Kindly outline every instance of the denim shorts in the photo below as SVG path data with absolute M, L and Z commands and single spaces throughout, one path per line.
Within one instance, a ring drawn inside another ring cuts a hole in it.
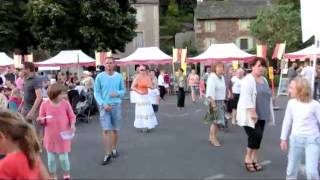
M 104 106 L 100 106 L 100 123 L 103 130 L 120 130 L 122 121 L 121 106 L 121 104 L 116 104 L 118 105 L 112 105 L 112 109 L 109 111 L 105 111 L 103 107 Z
M 191 86 L 191 91 L 195 93 L 199 93 L 199 86 Z

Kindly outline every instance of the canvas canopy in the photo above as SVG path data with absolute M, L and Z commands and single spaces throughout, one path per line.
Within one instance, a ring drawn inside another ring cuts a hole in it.
M 14 64 L 14 63 L 13 59 L 12 59 L 3 52 L 0 52 L 0 67 L 2 67 L 13 66 Z
M 51 67 L 57 66 L 64 67 L 70 67 L 74 66 L 78 64 L 82 66 L 88 66 L 92 65 L 95 66 L 95 59 L 92 58 L 80 50 L 64 50 L 60 52 L 55 56 L 44 61 L 36 63 L 35 64 L 40 67 L 50 66 Z
M 120 65 L 129 64 L 162 64 L 171 63 L 172 61 L 172 57 L 168 55 L 163 52 L 157 47 L 142 47 L 144 48 L 139 48 L 133 53 L 127 57 L 116 61 L 116 63 Z
M 316 48 L 316 46 L 314 45 L 312 45 L 308 47 L 298 51 L 290 53 L 287 53 L 284 55 L 285 59 L 291 59 L 293 60 L 298 59 L 303 60 L 307 58 L 312 59 L 315 53 L 317 58 L 320 58 L 320 48 Z
M 241 61 L 249 61 L 254 59 L 255 55 L 250 54 L 240 49 L 233 43 L 228 43 L 224 44 L 212 44 L 206 51 L 199 55 L 195 57 L 187 59 L 190 60 L 187 62 L 203 62 L 226 61 L 236 61 L 234 60 Z

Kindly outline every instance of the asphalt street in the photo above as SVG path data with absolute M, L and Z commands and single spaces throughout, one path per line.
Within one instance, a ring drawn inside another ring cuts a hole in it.
M 267 126 L 265 131 L 260 154 L 262 164 L 264 164 L 264 171 L 253 173 L 246 172 L 243 163 L 243 156 L 245 152 L 246 144 L 246 136 L 244 131 L 241 127 L 230 125 L 228 132 L 220 132 L 218 137 L 223 145 L 222 147 L 212 147 L 208 142 L 208 134 L 209 126 L 204 124 L 202 120 L 205 113 L 205 106 L 200 102 L 193 104 L 188 95 L 186 105 L 186 107 L 179 112 L 176 107 L 176 96 L 166 97 L 166 100 L 161 102 L 157 116 L 160 125 L 150 133 L 143 133 L 139 132 L 133 127 L 134 117 L 134 105 L 130 104 L 128 100 L 123 100 L 123 125 L 120 132 L 119 149 L 120 158 L 113 160 L 111 164 L 104 166 L 99 165 L 104 155 L 103 150 L 100 123 L 97 115 L 93 117 L 89 124 L 82 123 L 78 124 L 77 129 L 76 136 L 73 142 L 72 151 L 70 155 L 71 163 L 71 174 L 73 178 L 78 179 L 203 179 L 207 180 L 214 179 L 284 179 L 285 175 L 286 161 L 286 153 L 280 152 L 279 141 L 282 120 L 287 100 L 286 96 L 277 98 L 276 103 L 281 109 L 275 112 L 276 118 L 276 126 Z

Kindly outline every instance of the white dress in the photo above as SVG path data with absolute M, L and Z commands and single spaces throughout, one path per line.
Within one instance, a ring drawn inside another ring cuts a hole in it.
M 151 103 L 149 94 L 143 95 L 136 93 L 135 96 L 135 104 L 136 102 L 135 109 L 135 116 L 134 127 L 139 129 L 144 128 L 151 129 L 155 128 L 158 123 Z

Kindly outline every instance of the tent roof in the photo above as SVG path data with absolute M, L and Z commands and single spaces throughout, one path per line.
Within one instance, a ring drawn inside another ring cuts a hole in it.
M 60 52 L 55 56 L 46 60 L 41 62 L 35 63 L 38 66 L 48 66 L 52 67 L 55 66 L 59 66 L 66 67 L 76 65 L 78 64 L 78 56 L 79 58 L 79 64 L 83 66 L 88 65 L 94 65 L 95 63 L 95 59 L 92 58 L 84 53 L 83 51 L 79 50 L 64 50 Z
M 172 61 L 172 57 L 168 55 L 163 52 L 157 47 L 144 47 L 136 49 L 136 51 L 127 57 L 116 61 L 117 64 L 162 64 L 171 63 Z
M 309 58 L 311 59 L 316 52 L 317 58 L 320 58 L 320 48 L 316 48 L 316 46 L 314 45 L 312 45 L 308 47 L 298 51 L 290 53 L 287 53 L 283 56 L 285 56 L 285 59 L 304 59 Z
M 0 67 L 11 66 L 15 65 L 14 64 L 14 63 L 13 59 L 8 56 L 3 52 L 0 52 Z
M 231 61 L 235 60 L 244 61 L 248 61 L 252 60 L 255 56 L 239 49 L 234 43 L 228 43 L 224 44 L 212 44 L 206 51 L 199 55 L 195 57 L 191 58 L 189 58 L 189 62 L 203 62 L 222 61 Z

